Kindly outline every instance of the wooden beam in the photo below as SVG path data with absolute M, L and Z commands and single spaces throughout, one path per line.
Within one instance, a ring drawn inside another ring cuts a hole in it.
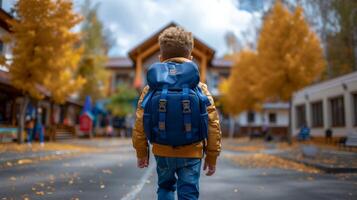
M 193 56 L 195 54 L 202 59 L 204 56 L 205 58 L 205 54 L 204 54 L 200 51 L 195 48 L 194 48 L 192 52 Z
M 158 43 L 156 43 L 156 44 L 147 49 L 146 50 L 139 53 L 136 58 L 136 66 L 135 75 L 134 86 L 136 87 L 140 87 L 137 85 L 142 84 L 142 76 L 143 68 L 142 63 L 143 65 L 143 60 L 157 51 L 161 50 L 160 49 L 160 47 Z M 206 82 L 207 64 L 207 55 L 195 48 L 194 48 L 192 53 L 193 55 L 198 57 L 200 61 L 199 67 L 200 69 L 200 74 L 201 82 Z
M 135 77 L 134 82 L 134 87 L 138 88 L 141 87 L 142 87 L 142 59 L 141 54 L 139 54 L 136 59 Z
M 113 80 L 115 80 L 115 78 L 113 78 L 113 74 L 115 73 L 110 73 L 109 78 L 109 84 L 107 90 L 107 95 L 110 96 L 113 92 L 113 87 L 115 87 L 115 84 L 113 84 Z
M 206 83 L 206 79 L 207 67 L 207 57 L 205 56 L 201 59 L 200 68 L 200 79 L 201 79 L 200 81 L 204 83 Z
M 158 43 L 156 43 L 156 44 L 147 49 L 139 54 L 138 56 L 141 56 L 142 60 L 143 60 L 157 51 L 161 50 L 160 49 L 160 47 Z
M 206 82 L 207 65 L 207 55 L 196 49 L 193 49 L 193 55 L 197 55 L 200 59 L 200 65 L 199 63 L 200 67 L 199 65 L 200 71 L 200 81 L 204 83 Z

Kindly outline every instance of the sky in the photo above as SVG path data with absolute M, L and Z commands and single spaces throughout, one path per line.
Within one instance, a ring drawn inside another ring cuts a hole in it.
M 116 43 L 110 52 L 110 56 L 124 56 L 134 47 L 171 22 L 175 22 L 189 31 L 193 32 L 194 36 L 201 40 L 209 46 L 216 50 L 216 56 L 223 56 L 227 51 L 226 44 L 224 38 L 225 33 L 229 31 L 233 32 L 239 37 L 242 31 L 250 28 L 252 21 L 256 15 L 244 10 L 240 10 L 236 0 L 91 0 L 95 3 L 100 3 L 99 12 L 99 17 L 107 28 L 111 31 L 115 42 Z M 85 2 L 84 0 L 75 0 L 76 10 L 81 4 Z
M 125 56 L 134 47 L 171 22 L 175 22 L 187 30 L 193 32 L 194 36 L 201 40 L 216 51 L 216 56 L 223 56 L 227 51 L 226 43 L 224 37 L 227 32 L 233 32 L 238 38 L 242 38 L 242 32 L 254 29 L 253 25 L 259 18 L 259 13 L 251 10 L 243 9 L 239 5 L 238 0 L 91 0 L 93 4 L 99 3 L 99 18 L 103 23 L 105 27 L 111 31 L 115 43 L 109 53 L 112 56 Z M 10 7 L 17 0 L 3 0 L 3 5 L 5 9 Z M 75 5 L 74 9 L 78 11 L 85 0 L 74 0 Z M 247 0 L 251 2 L 256 0 Z

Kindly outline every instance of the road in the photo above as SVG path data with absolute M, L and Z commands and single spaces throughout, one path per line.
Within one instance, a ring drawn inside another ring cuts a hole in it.
M 156 199 L 156 184 L 155 163 L 151 161 L 151 167 L 144 169 L 136 168 L 135 154 L 129 143 L 123 143 L 115 141 L 100 140 L 88 141 L 84 140 L 80 142 L 105 150 L 98 153 L 85 153 L 80 155 L 31 164 L 0 168 L 0 200 L 21 199 L 30 200 L 34 199 L 59 200 L 99 200 L 103 199 L 124 200 L 147 200 Z M 212 177 L 207 177 L 202 173 L 201 186 L 201 199 L 205 200 L 262 199 L 287 199 L 291 200 L 312 199 L 356 199 L 357 192 L 357 174 L 335 175 L 319 173 L 313 174 L 284 169 L 265 169 L 243 168 L 222 156 L 218 164 L 218 172 Z

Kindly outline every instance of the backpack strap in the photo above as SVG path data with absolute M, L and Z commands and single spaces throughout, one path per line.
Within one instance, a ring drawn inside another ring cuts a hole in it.
M 144 109 L 151 98 L 155 92 L 155 90 L 149 89 L 148 93 L 146 94 L 141 104 L 141 108 L 142 108 Z
M 207 106 L 210 106 L 211 104 L 211 103 L 206 95 L 204 94 L 203 93 L 200 87 L 196 87 L 196 91 L 198 95 L 198 96 L 203 103 Z
M 191 104 L 189 96 L 189 89 L 187 85 L 184 85 L 183 89 L 182 90 L 182 111 L 184 118 L 184 129 L 186 133 L 186 137 L 187 139 L 191 139 L 192 137 L 192 127 L 191 110 Z
M 166 118 L 167 104 L 167 100 L 168 86 L 166 85 L 165 84 L 162 88 L 162 89 L 159 101 L 159 110 L 158 108 L 159 114 L 159 118 L 158 125 L 159 129 L 160 137 L 165 138 L 166 138 Z

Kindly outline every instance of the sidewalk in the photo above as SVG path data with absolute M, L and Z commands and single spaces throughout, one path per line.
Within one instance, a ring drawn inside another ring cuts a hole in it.
M 12 143 L 0 144 L 0 167 L 9 167 L 19 165 L 35 163 L 39 161 L 58 159 L 85 153 L 92 153 L 97 152 L 110 151 L 117 147 L 118 145 L 122 147 L 121 150 L 124 150 L 129 147 L 129 140 L 125 139 L 114 139 L 110 140 L 102 139 L 74 139 L 72 140 L 67 140 L 55 142 L 51 142 L 45 143 L 45 147 L 41 147 L 38 143 L 33 143 L 31 147 L 26 144 L 20 144 Z
M 228 140 L 223 148 L 236 152 L 253 153 L 257 153 L 271 155 L 276 156 L 282 158 L 286 160 L 292 161 L 316 168 L 323 171 L 327 173 L 357 173 L 357 152 L 352 152 L 344 151 L 337 148 L 331 148 L 330 146 L 326 146 L 318 144 L 310 143 L 307 144 L 296 142 L 291 146 L 285 143 L 279 142 L 265 142 L 261 140 L 255 140 L 240 139 L 236 140 Z
M 290 160 L 310 166 L 317 168 L 327 173 L 357 173 L 357 153 L 353 152 L 337 151 L 338 150 L 324 149 L 313 145 L 305 146 L 301 145 L 299 149 L 294 149 L 289 151 L 281 152 L 274 154 L 282 158 Z M 303 149 L 312 149 L 316 151 L 315 155 L 307 155 L 303 152 L 308 150 Z

